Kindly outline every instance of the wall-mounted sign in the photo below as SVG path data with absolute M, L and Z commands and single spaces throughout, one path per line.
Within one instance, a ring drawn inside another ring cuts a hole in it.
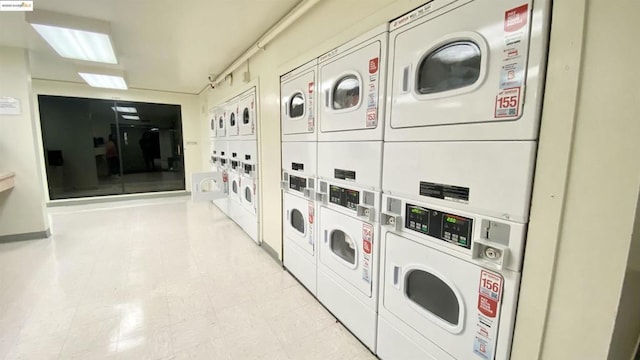
M 11 97 L 0 96 L 0 115 L 20 115 L 21 113 L 20 103 L 18 99 Z

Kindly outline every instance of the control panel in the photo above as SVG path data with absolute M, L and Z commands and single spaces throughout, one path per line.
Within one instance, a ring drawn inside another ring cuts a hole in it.
M 454 214 L 446 213 L 407 203 L 406 206 L 406 213 L 405 228 L 457 245 L 466 248 L 470 250 L 473 219 Z
M 299 177 L 291 175 L 289 177 L 289 188 L 300 192 L 303 192 L 304 190 L 307 186 L 307 182 L 306 178 Z
M 355 190 L 348 189 L 333 185 L 331 185 L 330 188 L 329 201 L 332 203 L 354 210 L 356 210 L 360 202 L 360 192 Z

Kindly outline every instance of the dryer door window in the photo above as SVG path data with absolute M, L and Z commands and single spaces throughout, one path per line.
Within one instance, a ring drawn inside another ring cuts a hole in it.
M 291 210 L 290 221 L 290 225 L 297 231 L 301 234 L 305 235 L 305 217 L 301 211 L 297 209 L 293 209 Z
M 414 270 L 407 273 L 405 280 L 405 294 L 411 301 L 426 311 L 445 321 L 453 326 L 458 326 L 460 319 L 460 305 L 456 295 L 449 285 L 442 280 L 437 275 L 421 270 Z
M 238 193 L 238 184 L 236 180 L 235 179 L 232 183 L 232 189 L 233 193 L 237 195 Z
M 236 121 L 235 114 L 233 111 L 230 115 L 230 126 L 235 127 L 236 125 Z
M 425 56 L 421 62 L 418 71 L 418 79 L 416 83 L 416 92 L 425 95 L 438 93 L 458 89 L 472 85 L 479 79 L 481 70 L 481 52 L 479 46 L 471 41 L 456 41 L 440 47 Z
M 359 78 L 352 74 L 341 77 L 334 85 L 332 93 L 332 108 L 335 110 L 342 110 L 358 106 L 360 102 L 360 94 L 361 84 Z
M 356 246 L 354 242 L 349 235 L 340 230 L 335 230 L 331 232 L 330 239 L 330 243 L 331 251 L 337 256 L 343 260 L 350 265 L 355 266 L 356 264 Z
M 243 111 L 243 124 L 245 125 L 249 124 L 250 120 L 250 114 L 249 109 L 245 107 Z
M 252 203 L 253 196 L 251 191 L 249 187 L 245 187 L 244 196 L 246 201 L 250 204 Z
M 302 118 L 304 116 L 305 108 L 305 102 L 304 95 L 300 92 L 299 92 L 291 96 L 288 107 L 289 113 L 289 117 L 292 119 Z

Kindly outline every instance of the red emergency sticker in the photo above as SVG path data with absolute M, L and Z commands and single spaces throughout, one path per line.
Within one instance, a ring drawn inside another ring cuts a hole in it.
M 528 16 L 528 4 L 525 4 L 505 12 L 504 27 L 504 32 L 513 32 L 521 29 L 527 24 Z
M 228 182 L 228 173 L 225 171 L 224 170 L 222 177 L 224 183 Z
M 313 93 L 314 87 L 314 82 L 309 82 L 308 85 L 308 93 L 311 94 Z
M 379 59 L 377 56 L 376 58 L 369 60 L 369 72 L 370 74 L 374 74 L 378 72 L 379 64 Z

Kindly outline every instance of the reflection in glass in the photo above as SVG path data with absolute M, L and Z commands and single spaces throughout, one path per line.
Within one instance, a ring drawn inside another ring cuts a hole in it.
M 292 97 L 289 103 L 289 110 L 290 118 L 297 118 L 303 116 L 304 112 L 304 98 L 302 93 L 299 92 L 292 96 Z
M 40 95 L 38 99 L 39 103 L 49 191 L 51 200 L 59 199 L 157 191 L 185 190 L 182 152 L 181 115 L 180 106 L 172 105 L 124 102 L 116 102 L 108 100 L 61 97 Z
M 355 264 L 355 245 L 352 239 L 346 234 L 342 231 L 338 230 L 334 230 L 331 234 L 330 239 L 330 244 L 332 252 L 345 261 L 350 264 Z
M 358 78 L 354 75 L 347 75 L 338 80 L 333 90 L 333 109 L 339 110 L 340 109 L 346 109 L 358 105 L 360 97 L 360 84 Z
M 481 56 L 480 48 L 474 43 L 470 41 L 459 41 L 442 46 L 424 58 L 419 67 L 418 80 L 418 87 L 417 91 L 421 94 L 430 94 L 452 90 L 468 86 L 474 84 L 478 79 L 480 74 Z
M 460 309 L 460 305 L 454 291 L 443 281 L 435 275 L 425 271 L 415 270 L 409 273 L 406 279 L 406 294 L 409 299 L 427 311 L 435 315 L 445 321 L 453 325 L 457 325 L 459 321 Z

